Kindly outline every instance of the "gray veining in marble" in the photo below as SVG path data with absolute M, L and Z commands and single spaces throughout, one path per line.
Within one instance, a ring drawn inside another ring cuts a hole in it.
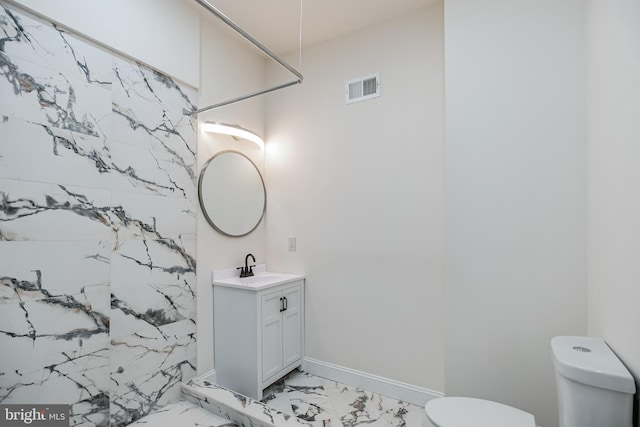
M 71 426 L 123 426 L 180 399 L 180 383 L 195 376 L 196 203 L 196 124 L 190 116 L 197 103 L 197 92 L 157 72 L 118 57 L 60 29 L 0 3 L 0 361 L 0 403 L 71 403 Z

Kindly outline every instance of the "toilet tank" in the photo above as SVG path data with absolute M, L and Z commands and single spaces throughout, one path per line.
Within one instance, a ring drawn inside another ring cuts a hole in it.
M 560 427 L 632 427 L 633 409 L 633 397 L 635 393 L 635 383 L 633 377 L 603 339 L 589 337 L 561 336 L 551 339 L 552 352 L 558 395 Z

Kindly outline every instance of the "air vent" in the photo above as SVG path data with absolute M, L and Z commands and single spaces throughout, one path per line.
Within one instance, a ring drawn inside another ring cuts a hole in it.
M 346 82 L 345 91 L 345 99 L 347 104 L 366 100 L 378 97 L 380 96 L 380 84 L 379 73 L 351 80 Z

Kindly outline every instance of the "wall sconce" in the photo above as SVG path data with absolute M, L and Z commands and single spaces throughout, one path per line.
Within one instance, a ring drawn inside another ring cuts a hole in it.
M 245 139 L 251 141 L 255 143 L 262 149 L 264 149 L 264 142 L 262 138 L 258 135 L 248 130 L 236 125 L 232 125 L 206 121 L 203 126 L 203 130 L 206 132 L 215 133 L 229 135 L 235 138 L 240 138 Z

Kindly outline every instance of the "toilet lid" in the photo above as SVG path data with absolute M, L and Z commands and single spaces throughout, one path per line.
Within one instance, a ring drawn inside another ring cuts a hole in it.
M 498 403 L 480 399 L 459 397 L 448 397 L 430 400 L 425 407 L 426 413 L 431 422 L 438 427 L 535 427 L 534 417 L 530 414 L 515 408 Z

